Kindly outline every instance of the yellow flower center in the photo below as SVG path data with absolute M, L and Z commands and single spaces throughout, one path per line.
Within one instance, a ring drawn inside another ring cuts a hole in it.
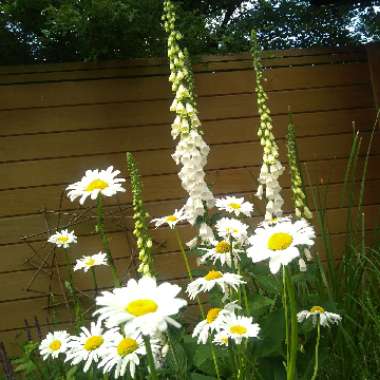
M 268 241 L 268 248 L 273 251 L 284 250 L 288 248 L 292 243 L 293 242 L 293 238 L 290 234 L 281 232 L 279 232 L 272 235 L 271 235 Z
M 313 306 L 310 310 L 311 313 L 319 313 L 321 314 L 325 312 L 325 309 L 323 307 L 319 306 Z
M 246 327 L 245 327 L 241 325 L 234 325 L 229 328 L 230 332 L 234 334 L 241 335 L 245 334 L 247 331 Z
M 85 263 L 86 266 L 91 267 L 95 264 L 95 260 L 94 258 L 90 258 L 86 260 Z
M 222 309 L 220 308 L 211 308 L 208 312 L 206 318 L 208 324 L 211 324 L 217 318 L 219 314 Z
M 208 272 L 207 275 L 204 276 L 204 279 L 208 281 L 213 280 L 219 279 L 219 278 L 223 277 L 223 274 L 219 271 L 212 270 Z
M 88 338 L 85 343 L 84 345 L 84 349 L 88 351 L 93 351 L 100 347 L 103 343 L 104 342 L 104 338 L 101 336 L 93 336 L 89 338 Z
M 138 299 L 131 302 L 126 306 L 125 310 L 130 314 L 136 317 L 138 317 L 142 316 L 146 314 L 153 313 L 158 309 L 158 307 L 157 303 L 150 299 Z
M 62 345 L 61 341 L 57 340 L 55 340 L 50 343 L 49 347 L 52 351 L 56 351 L 60 349 Z
M 68 236 L 59 236 L 57 239 L 58 242 L 63 244 L 67 242 L 68 242 L 69 238 Z
M 166 222 L 175 222 L 179 219 L 174 215 L 170 215 L 165 218 Z
M 215 247 L 215 252 L 220 254 L 224 254 L 229 252 L 231 248 L 231 246 L 228 242 L 223 240 L 223 241 L 218 242 Z
M 228 345 L 228 337 L 227 336 L 223 336 L 221 339 L 222 342 L 226 345 Z
M 90 192 L 94 191 L 95 190 L 101 190 L 105 189 L 110 186 L 109 185 L 107 182 L 101 179 L 95 179 L 89 183 L 85 189 L 85 191 Z
M 228 204 L 229 207 L 236 210 L 241 208 L 241 204 L 233 202 L 232 202 Z
M 117 347 L 117 352 L 120 357 L 123 357 L 129 354 L 130 354 L 136 350 L 137 350 L 138 346 L 138 345 L 137 341 L 131 338 L 123 338 L 119 343 Z

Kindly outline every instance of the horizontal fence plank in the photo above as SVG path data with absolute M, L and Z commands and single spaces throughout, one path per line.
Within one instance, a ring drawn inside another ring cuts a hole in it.
M 104 154 L 115 152 L 137 151 L 169 148 L 173 149 L 174 143 L 170 134 L 170 125 L 166 124 L 152 125 L 112 129 L 68 131 L 64 132 L 2 137 L 1 142 L 0 159 L 3 164 L 17 157 L 18 160 L 29 160 L 38 159 L 38 167 L 45 164 L 41 160 L 45 158 L 52 158 Z M 373 123 L 374 117 L 372 110 L 347 110 L 343 111 L 328 111 L 324 113 L 305 113 L 294 115 L 293 119 L 297 127 L 297 137 L 301 137 L 347 133 L 352 132 L 354 123 L 357 130 L 365 131 L 370 129 Z M 204 123 L 205 139 L 210 144 L 252 141 L 258 141 L 257 134 L 258 117 L 208 121 Z M 289 119 L 288 115 L 274 116 L 273 121 L 275 128 L 276 137 L 281 139 L 286 136 Z M 6 170 L 12 177 L 21 178 L 18 173 L 0 165 L 0 170 Z M 1 183 L 0 188 L 6 184 Z M 150 137 L 154 135 L 154 140 Z M 9 178 L 6 183 L 10 183 Z
M 29 72 L 29 73 L 0 74 L 0 85 L 5 85 L 41 83 L 68 81 L 96 80 L 110 78 L 143 77 L 162 75 L 169 75 L 169 66 L 165 61 L 164 63 L 150 66 L 130 66 L 121 64 L 110 67 L 103 68 L 99 65 L 91 69 L 65 70 L 59 70 L 61 66 L 57 66 L 56 70 L 38 73 Z M 294 68 L 299 67 L 313 67 L 321 65 L 346 64 L 362 64 L 367 62 L 366 56 L 361 53 L 357 54 L 353 53 L 344 54 L 290 57 L 278 57 L 263 59 L 262 63 L 266 69 L 271 68 L 290 67 Z M 193 70 L 195 73 L 221 71 L 252 70 L 252 59 L 248 56 L 246 59 L 234 60 L 225 60 L 205 62 L 200 62 L 197 60 L 193 60 Z
M 10 86 L 0 86 L 0 110 L 41 107 L 53 107 L 77 104 L 108 103 L 114 102 L 139 101 L 171 98 L 171 93 L 167 76 L 163 76 L 108 79 L 74 82 L 76 81 L 29 84 L 22 84 Z M 370 87 L 368 65 L 363 63 L 335 66 L 315 66 L 295 68 L 280 68 L 267 71 L 265 86 L 267 91 L 278 91 L 325 87 L 362 85 Z M 195 74 L 195 80 L 197 84 L 197 92 L 199 97 L 253 92 L 255 87 L 255 75 L 253 70 L 227 72 L 217 71 L 210 73 L 201 73 Z
M 43 209 L 57 209 L 59 205 L 61 192 L 66 185 L 58 185 L 56 186 L 46 186 L 38 188 L 25 188 L 1 191 L 2 201 L 0 205 L 0 216 L 36 213 Z M 259 143 L 243 143 L 241 144 L 225 144 L 213 147 L 210 156 L 210 166 L 216 163 L 220 166 L 214 176 L 207 179 L 212 186 L 217 185 L 223 178 L 232 175 L 227 171 L 222 173 L 223 168 L 235 167 L 237 162 L 244 167 L 260 162 L 261 148 Z M 304 161 L 333 159 L 344 156 L 350 149 L 352 142 L 352 135 L 347 135 L 310 137 L 299 139 L 298 146 L 300 156 Z M 176 167 L 170 156 L 171 151 L 163 150 L 161 151 L 147 151 L 135 155 L 138 165 L 143 159 L 145 163 L 141 166 L 149 165 L 153 162 L 159 167 L 162 172 L 176 172 Z M 179 187 L 179 180 L 171 175 L 171 181 L 164 177 L 151 178 L 155 185 L 144 184 L 147 189 L 152 188 L 156 193 L 156 199 L 167 199 L 173 188 L 175 192 Z M 129 203 L 131 194 L 129 191 L 117 197 L 123 203 Z M 64 196 L 63 209 L 73 208 L 72 204 Z M 247 172 L 249 176 L 249 181 L 255 189 L 255 177 Z M 376 144 L 373 148 L 373 154 L 380 154 L 380 147 Z M 285 147 L 281 146 L 282 157 L 286 156 Z M 362 145 L 362 153 L 366 151 L 366 145 L 365 140 Z M 230 186 L 238 186 L 240 185 L 229 180 Z M 368 134 L 363 135 L 368 139 Z M 164 185 L 159 185 L 161 181 Z
M 0 80 L 4 80 L 19 77 L 26 81 L 33 76 L 44 80 L 44 75 L 56 75 L 52 78 L 70 78 L 70 74 L 74 72 L 85 76 L 95 71 L 98 76 L 102 72 L 111 72 L 122 69 L 134 72 L 138 70 L 142 70 L 150 72 L 158 68 L 167 67 L 168 63 L 166 58 L 145 58 L 141 59 L 135 59 L 114 61 L 98 62 L 81 62 L 50 64 L 41 64 L 10 66 L 4 66 L 0 67 Z M 278 65 L 279 60 L 282 64 L 291 65 L 303 64 L 305 61 L 310 64 L 343 62 L 362 61 L 366 61 L 367 56 L 363 48 L 349 49 L 294 49 L 278 51 L 263 51 L 263 63 L 271 66 Z M 227 65 L 232 63 L 247 62 L 251 63 L 251 55 L 248 53 L 234 54 L 225 55 L 206 55 L 193 57 L 193 62 L 194 70 L 197 71 L 197 66 L 220 64 Z
M 127 103 L 86 105 L 81 105 L 53 108 L 5 111 L 0 112 L 0 122 L 2 135 L 71 130 L 94 129 L 111 127 L 147 125 L 165 123 L 170 123 L 174 118 L 169 111 L 170 100 L 158 100 L 133 103 Z M 293 113 L 307 113 L 337 110 L 344 110 L 365 108 L 369 109 L 373 108 L 372 92 L 370 86 L 363 85 L 349 87 L 276 92 L 270 94 L 269 102 L 273 115 L 283 114 L 287 115 L 290 107 Z M 255 94 L 241 94 L 239 95 L 231 95 L 199 98 L 199 107 L 202 120 L 213 120 L 227 118 L 257 117 L 256 100 Z

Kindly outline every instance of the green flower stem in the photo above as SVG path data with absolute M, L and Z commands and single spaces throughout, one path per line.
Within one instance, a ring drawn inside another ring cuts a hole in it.
M 114 285 L 116 287 L 121 287 L 121 282 L 117 272 L 117 270 L 110 250 L 108 238 L 105 232 L 104 219 L 103 199 L 101 194 L 99 193 L 97 200 L 97 222 L 96 229 L 99 234 L 100 235 L 104 250 L 107 256 L 107 261 L 111 268 Z
M 285 334 L 286 354 L 286 367 L 288 367 L 289 363 L 289 331 L 288 310 L 287 294 L 286 281 L 286 270 L 285 272 L 286 267 L 282 266 L 283 287 L 283 305 L 284 309 L 285 325 Z
M 296 365 L 297 361 L 298 341 L 298 332 L 297 309 L 295 294 L 295 291 L 293 281 L 288 267 L 285 268 L 286 280 L 286 286 L 289 299 L 290 313 L 290 344 L 289 361 L 287 367 L 287 380 L 296 380 Z
M 149 336 L 145 336 L 145 334 L 143 337 L 147 354 L 147 358 L 148 364 L 150 371 L 150 378 L 153 380 L 158 380 L 158 378 L 155 366 L 153 354 Z
M 74 317 L 75 323 L 79 325 L 81 322 L 81 307 L 75 290 L 73 278 L 73 270 L 68 253 L 67 249 L 64 250 L 65 254 L 65 258 L 67 269 L 69 288 L 69 294 L 72 299 L 74 303 Z
M 185 251 L 183 243 L 180 235 L 178 230 L 175 227 L 174 229 L 176 237 L 180 250 L 181 254 L 183 258 L 188 276 L 191 282 L 192 280 L 193 282 L 193 278 L 189 261 Z M 220 378 L 220 372 L 214 346 L 210 342 L 210 349 L 213 361 L 216 374 L 218 380 L 222 379 Z M 197 295 L 197 301 L 203 319 L 205 319 L 206 315 L 202 304 L 199 297 Z
M 318 316 L 317 333 L 317 335 L 315 349 L 315 360 L 313 374 L 311 380 L 315 380 L 317 377 L 318 370 L 319 366 L 319 352 L 320 334 L 320 321 Z
M 98 293 L 98 286 L 97 281 L 95 268 L 93 267 L 91 267 L 90 270 L 91 272 L 94 285 L 95 295 L 99 294 Z
M 176 229 L 178 228 L 174 228 L 175 233 L 178 245 L 179 245 L 180 251 L 182 255 L 185 265 L 188 276 L 191 281 L 193 281 L 193 277 L 192 274 L 191 269 L 188 258 L 185 251 L 183 243 L 178 230 Z

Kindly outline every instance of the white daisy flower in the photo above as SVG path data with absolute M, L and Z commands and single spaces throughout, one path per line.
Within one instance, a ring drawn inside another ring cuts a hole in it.
M 215 226 L 218 234 L 221 238 L 228 239 L 231 237 L 242 243 L 247 239 L 247 230 L 249 226 L 243 223 L 236 219 L 224 217 L 218 220 Z
M 48 242 L 54 244 L 59 248 L 60 247 L 67 248 L 72 244 L 77 243 L 77 237 L 74 232 L 75 231 L 69 231 L 67 229 L 58 231 L 54 234 L 49 237 Z
M 138 282 L 133 279 L 128 281 L 127 286 L 115 289 L 111 292 L 106 291 L 96 298 L 96 304 L 101 307 L 94 314 L 99 315 L 100 320 L 106 320 L 106 324 L 110 327 L 117 326 L 125 322 L 129 322 L 141 330 L 145 335 L 152 335 L 158 331 L 166 331 L 168 323 L 176 327 L 180 327 L 179 323 L 173 320 L 171 316 L 176 315 L 182 307 L 188 303 L 185 300 L 177 297 L 181 289 L 178 285 L 173 285 L 167 282 L 157 285 L 155 279 L 151 277 L 143 277 Z
M 230 268 L 232 265 L 232 260 L 234 260 L 235 265 L 240 258 L 239 254 L 243 252 L 235 242 L 232 242 L 232 248 L 230 242 L 226 240 L 222 240 L 220 241 L 212 241 L 212 248 L 198 248 L 201 250 L 205 251 L 200 260 L 203 263 L 207 261 L 207 260 L 211 260 L 214 265 L 218 262 L 222 265 L 228 265 Z M 232 249 L 232 255 L 231 252 L 231 247 Z
M 229 337 L 224 330 L 223 330 L 216 333 L 214 338 L 212 342 L 218 345 L 224 346 L 228 346 Z
M 241 309 L 239 305 L 236 304 L 236 302 L 232 302 L 228 304 L 223 308 L 212 308 L 208 310 L 206 317 L 207 318 L 203 320 L 196 325 L 193 331 L 192 337 L 198 337 L 197 341 L 200 345 L 200 343 L 206 344 L 210 334 L 215 331 L 219 329 L 222 323 L 223 317 L 233 313 L 236 309 Z
M 86 272 L 91 268 L 95 266 L 106 265 L 108 265 L 107 259 L 107 255 L 102 252 L 97 253 L 91 256 L 84 256 L 80 259 L 76 259 L 76 264 L 74 267 L 74 271 L 76 271 L 82 269 Z
M 236 316 L 234 313 L 224 316 L 221 331 L 218 337 L 216 343 L 224 340 L 220 338 L 226 336 L 230 339 L 234 339 L 235 343 L 240 344 L 244 338 L 252 338 L 257 337 L 260 331 L 260 327 L 257 323 L 253 323 L 253 317 Z
M 156 228 L 159 227 L 164 224 L 168 224 L 172 230 L 179 221 L 184 220 L 184 217 L 182 209 L 180 210 L 175 210 L 174 214 L 169 215 L 159 218 L 152 219 L 151 223 L 155 223 Z
M 238 216 L 241 214 L 245 215 L 245 216 L 249 217 L 253 211 L 253 204 L 247 201 L 244 201 L 244 198 L 239 198 L 232 196 L 226 196 L 225 198 L 217 199 L 216 202 L 216 206 L 218 209 L 227 211 L 228 213 L 232 213 L 236 215 L 234 216 Z
M 107 197 L 110 197 L 114 195 L 118 192 L 125 192 L 125 190 L 120 183 L 126 182 L 124 178 L 114 178 L 121 173 L 117 170 L 113 171 L 113 166 L 109 166 L 106 170 L 87 170 L 80 181 L 70 185 L 66 188 L 68 190 L 68 196 L 72 202 L 77 198 L 80 197 L 79 204 L 83 204 L 88 197 L 94 200 L 101 194 Z
M 67 349 L 70 336 L 66 331 L 57 331 L 53 332 L 49 332 L 44 340 L 43 339 L 39 346 L 40 354 L 43 358 L 45 360 L 50 357 L 53 358 L 57 358 L 61 353 L 65 353 Z
M 321 326 L 325 326 L 328 327 L 332 324 L 337 324 L 341 322 L 342 318 L 339 314 L 328 312 L 321 306 L 314 306 L 309 310 L 304 310 L 298 313 L 297 316 L 298 322 L 300 323 L 307 319 L 311 317 L 313 325 L 315 326 L 318 320 Z
M 289 219 L 279 219 L 276 223 L 272 224 L 265 223 L 255 230 L 255 234 L 249 238 L 249 242 L 252 246 L 247 249 L 247 256 L 251 258 L 254 263 L 269 259 L 269 263 L 270 271 L 274 274 L 280 270 L 281 265 L 286 265 L 296 258 L 300 256 L 300 254 L 298 246 L 311 246 L 314 244 L 315 234 L 314 229 L 303 219 L 293 222 Z
M 230 288 L 237 290 L 240 285 L 246 282 L 242 280 L 242 276 L 232 273 L 223 273 L 219 271 L 215 270 L 211 270 L 203 277 L 201 277 L 191 282 L 188 286 L 186 291 L 190 298 L 191 299 L 195 299 L 198 294 L 202 292 L 208 292 L 213 289 L 216 284 L 221 288 L 223 293 L 227 292 L 229 287 Z
M 104 345 L 104 349 L 101 362 L 99 363 L 98 368 L 103 368 L 103 373 L 110 373 L 114 370 L 114 378 L 118 378 L 124 376 L 128 368 L 132 379 L 135 376 L 136 368 L 140 363 L 140 357 L 146 355 L 146 351 L 142 335 L 140 331 L 127 325 L 122 336 L 118 329 L 110 330 L 114 332 L 112 336 Z M 154 340 L 151 340 L 151 344 L 153 353 L 157 352 L 157 344 L 153 344 Z
M 71 361 L 71 365 L 76 365 L 83 361 L 86 362 L 82 371 L 87 372 L 93 362 L 97 363 L 103 354 L 104 346 L 104 342 L 111 338 L 113 333 L 112 331 L 104 331 L 100 321 L 96 323 L 92 321 L 90 329 L 83 327 L 81 329 L 82 331 L 79 336 L 71 336 L 65 361 Z

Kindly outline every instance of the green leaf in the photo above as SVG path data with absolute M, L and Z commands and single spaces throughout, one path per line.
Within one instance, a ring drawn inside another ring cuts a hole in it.
M 275 301 L 272 299 L 268 297 L 264 296 L 260 294 L 255 294 L 250 301 L 250 309 L 252 314 L 257 318 L 265 312 L 266 312 L 268 308 L 274 305 Z
M 285 336 L 285 329 L 284 312 L 282 307 L 267 316 L 265 320 L 261 325 L 260 338 L 256 345 L 256 351 L 255 355 L 258 357 L 267 357 L 281 355 L 283 351 L 283 344 Z
M 214 380 L 217 378 L 213 377 L 204 375 L 196 373 L 191 373 L 190 378 L 192 380 Z

